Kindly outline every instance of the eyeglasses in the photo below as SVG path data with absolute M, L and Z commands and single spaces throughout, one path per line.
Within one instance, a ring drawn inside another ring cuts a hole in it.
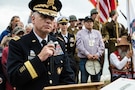
M 61 23 L 61 25 L 67 25 L 67 23 Z

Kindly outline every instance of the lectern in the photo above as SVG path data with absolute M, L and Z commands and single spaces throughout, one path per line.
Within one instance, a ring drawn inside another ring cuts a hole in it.
M 101 88 L 104 84 L 104 82 L 91 82 L 93 83 L 89 83 L 75 84 L 64 85 L 52 86 L 44 87 L 44 89 L 42 90 L 100 90 Z

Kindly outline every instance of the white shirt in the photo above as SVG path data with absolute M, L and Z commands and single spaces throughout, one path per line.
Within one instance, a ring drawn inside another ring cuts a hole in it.
M 65 34 L 67 35 L 63 35 L 62 33 L 62 35 L 66 43 L 68 42 L 68 33 Z
M 48 36 L 47 34 L 46 38 L 43 39 L 34 32 L 36 31 L 33 31 L 35 35 L 39 41 L 41 45 L 42 46 L 43 46 L 41 42 L 43 41 L 41 40 L 45 40 L 48 41 Z
M 120 70 L 126 65 L 128 61 L 131 61 L 131 59 L 128 59 L 126 55 L 122 60 L 119 60 L 116 54 L 112 53 L 110 55 L 110 63 L 116 67 L 116 68 Z

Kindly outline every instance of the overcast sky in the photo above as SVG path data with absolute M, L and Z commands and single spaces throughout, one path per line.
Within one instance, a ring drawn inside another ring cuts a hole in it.
M 28 18 L 30 11 L 29 7 L 28 9 L 28 4 L 30 0 L 0 0 L 0 32 L 2 32 L 8 25 L 12 16 L 16 15 L 20 16 L 21 20 L 24 24 L 25 26 L 27 23 Z M 72 15 L 76 15 L 78 19 L 79 18 L 83 18 L 88 15 L 90 14 L 90 10 L 94 7 L 93 6 L 88 0 L 61 0 L 62 4 L 63 4 L 61 12 L 61 14 L 68 17 L 68 16 L 72 14 Z M 126 0 L 119 0 L 118 12 L 120 9 L 126 16 Z M 119 13 L 119 17 L 118 21 L 125 25 L 125 27 L 127 23 L 123 16 Z M 135 0 L 133 0 L 134 2 L 135 4 Z

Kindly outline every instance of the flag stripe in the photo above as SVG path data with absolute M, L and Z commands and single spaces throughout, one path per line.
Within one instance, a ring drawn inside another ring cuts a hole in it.
M 100 21 L 103 23 L 107 22 L 107 21 L 109 17 L 109 13 L 112 11 L 110 10 L 116 10 L 116 0 L 97 0 L 99 1 L 99 5 L 98 6 L 96 0 L 88 0 L 95 6 L 93 7 L 100 6 L 96 8 L 100 9 L 98 10 L 99 12 L 100 17 Z
M 88 0 L 94 5 L 92 6 L 96 7 L 97 3 L 95 0 Z
M 109 13 L 110 5 L 108 4 L 108 0 L 99 0 L 99 7 L 100 11 L 99 9 L 100 13 L 100 18 L 101 22 L 103 22 L 104 23 L 105 21 L 106 23 L 109 17 Z

